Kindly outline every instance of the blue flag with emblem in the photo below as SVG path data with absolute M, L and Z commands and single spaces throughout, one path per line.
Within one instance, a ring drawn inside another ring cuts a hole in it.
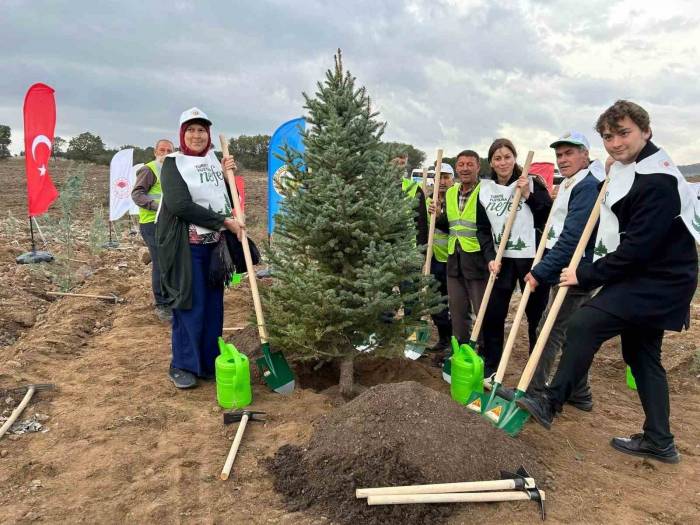
M 275 131 L 270 140 L 268 152 L 268 234 L 272 235 L 275 225 L 275 216 L 279 209 L 279 203 L 284 198 L 281 192 L 286 185 L 288 174 L 287 164 L 276 155 L 285 155 L 282 149 L 285 145 L 303 154 L 304 146 L 302 133 L 305 128 L 305 119 L 301 117 L 289 121 L 283 124 Z

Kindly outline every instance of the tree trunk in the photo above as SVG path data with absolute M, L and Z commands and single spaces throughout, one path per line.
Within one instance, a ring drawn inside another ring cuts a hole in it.
M 343 398 L 347 400 L 354 398 L 354 353 L 350 353 L 340 360 L 340 368 L 339 391 Z

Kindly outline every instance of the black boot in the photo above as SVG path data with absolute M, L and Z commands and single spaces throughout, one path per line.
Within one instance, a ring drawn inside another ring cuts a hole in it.
M 617 450 L 627 454 L 655 459 L 662 462 L 674 464 L 680 462 L 680 456 L 673 442 L 665 448 L 658 447 L 650 442 L 645 438 L 643 433 L 632 434 L 629 438 L 616 437 L 611 440 L 611 446 Z
M 516 403 L 520 408 L 526 411 L 542 426 L 549 430 L 557 411 L 553 403 L 546 394 L 538 397 L 532 397 L 527 394 L 523 397 L 517 400 Z
M 435 324 L 438 331 L 439 338 L 438 342 L 429 349 L 429 351 L 434 352 L 442 352 L 450 348 L 451 346 L 450 342 L 452 333 L 451 325 Z

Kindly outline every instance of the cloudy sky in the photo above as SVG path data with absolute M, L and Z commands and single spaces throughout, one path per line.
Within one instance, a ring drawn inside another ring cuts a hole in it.
M 342 47 L 345 65 L 368 91 L 387 126 L 386 139 L 411 143 L 432 157 L 439 146 L 450 156 L 469 146 L 484 154 L 494 137 L 511 137 L 521 153 L 534 149 L 536 160 L 554 160 L 547 144 L 571 128 L 587 133 L 597 156 L 603 156 L 601 140 L 591 130 L 598 115 L 617 98 L 631 98 L 650 110 L 655 141 L 666 148 L 678 164 L 700 162 L 700 15 L 694 1 L 586 0 L 488 2 L 477 0 L 365 0 L 338 2 L 320 0 L 187 1 L 1 0 L 0 32 L 4 43 L 0 71 L 0 123 L 12 126 L 13 153 L 22 150 L 22 100 L 29 85 L 42 81 L 55 88 L 58 112 L 56 134 L 69 138 L 86 130 L 99 134 L 108 145 L 149 145 L 162 136 L 176 138 L 178 115 L 193 104 L 208 112 L 216 131 L 232 135 L 270 133 L 282 122 L 304 113 L 301 92 L 313 93 L 316 83 L 332 65 L 335 50 Z

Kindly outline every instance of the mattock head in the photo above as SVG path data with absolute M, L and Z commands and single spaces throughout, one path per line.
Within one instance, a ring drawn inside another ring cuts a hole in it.
M 244 415 L 248 415 L 250 421 L 265 421 L 264 414 L 265 416 L 265 412 L 259 411 L 255 411 L 244 409 L 242 410 L 238 410 L 231 412 L 224 413 L 224 425 L 229 424 L 241 421 Z

